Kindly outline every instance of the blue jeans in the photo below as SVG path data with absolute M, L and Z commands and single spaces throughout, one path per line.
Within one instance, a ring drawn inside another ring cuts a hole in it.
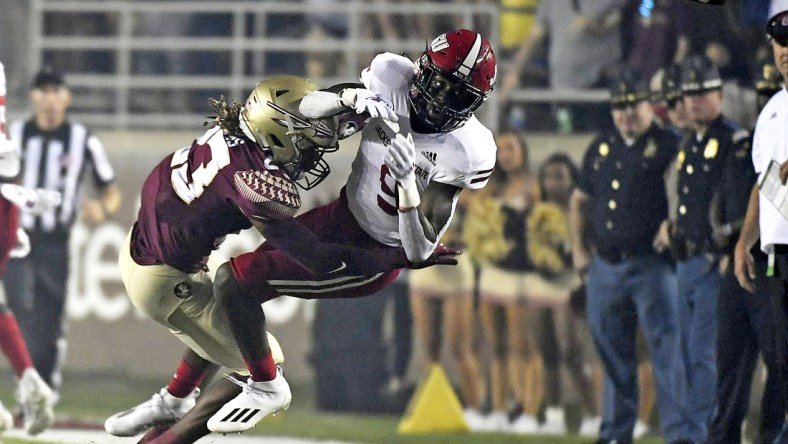
M 675 369 L 682 367 L 676 362 L 679 355 L 676 277 L 668 260 L 656 255 L 648 255 L 627 260 L 614 264 L 595 256 L 590 265 L 587 280 L 587 314 L 590 329 L 605 372 L 602 421 L 599 438 L 603 440 L 616 440 L 630 443 L 638 409 L 638 392 L 636 346 L 636 329 L 639 320 L 649 348 L 657 392 L 657 401 L 663 438 L 668 442 L 684 438 L 680 429 L 684 412 L 677 383 L 683 378 L 683 374 L 675 375 Z
M 686 379 L 683 389 L 683 399 L 687 409 L 687 415 L 682 432 L 686 438 L 701 442 L 706 440 L 710 423 L 715 412 L 716 386 L 717 378 L 716 361 L 717 310 L 719 289 L 721 282 L 717 258 L 702 254 L 677 262 L 677 271 L 679 295 L 679 310 L 681 346 L 681 356 Z

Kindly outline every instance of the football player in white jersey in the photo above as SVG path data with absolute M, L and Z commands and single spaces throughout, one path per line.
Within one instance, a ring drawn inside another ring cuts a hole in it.
M 484 187 L 494 167 L 497 152 L 492 134 L 472 115 L 492 91 L 496 76 L 496 61 L 489 42 L 475 31 L 459 30 L 437 36 L 415 63 L 406 58 L 388 53 L 378 55 L 361 75 L 362 84 L 343 84 L 309 94 L 301 102 L 300 110 L 303 115 L 324 117 L 354 110 L 360 115 L 367 117 L 360 146 L 347 184 L 336 201 L 307 212 L 298 218 L 321 239 L 371 248 L 403 247 L 411 264 L 418 264 L 448 250 L 438 240 L 450 223 L 460 190 Z M 264 334 L 265 320 L 258 304 L 284 294 L 302 298 L 358 297 L 371 294 L 392 283 L 400 270 L 366 276 L 339 275 L 343 267 L 321 275 L 310 274 L 265 242 L 256 251 L 235 257 L 217 269 L 214 285 L 215 296 L 226 308 L 232 332 L 252 376 L 239 395 L 222 406 L 220 398 L 227 394 L 205 392 L 194 408 L 168 432 L 148 442 L 164 443 L 185 429 L 227 433 L 247 430 L 275 409 L 279 395 L 270 391 L 265 381 L 255 379 L 254 374 L 262 374 L 270 353 Z

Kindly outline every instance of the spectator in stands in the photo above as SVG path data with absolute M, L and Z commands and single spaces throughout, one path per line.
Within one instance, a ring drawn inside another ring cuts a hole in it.
M 547 39 L 550 43 L 548 58 L 550 87 L 554 89 L 572 89 L 603 87 L 608 70 L 620 63 L 622 59 L 622 51 L 620 27 L 625 0 L 553 0 L 539 2 L 536 21 L 529 36 L 522 43 L 500 85 L 499 98 L 505 102 L 510 98 L 510 94 L 520 83 L 520 76 L 536 47 Z M 598 104 L 572 106 L 572 121 L 577 130 L 595 130 L 610 123 Z
M 646 78 L 650 78 L 662 67 L 671 63 L 681 63 L 687 55 L 689 47 L 689 36 L 692 24 L 689 14 L 689 2 L 682 0 L 629 0 L 623 15 L 623 38 L 625 54 L 629 64 L 639 70 Z

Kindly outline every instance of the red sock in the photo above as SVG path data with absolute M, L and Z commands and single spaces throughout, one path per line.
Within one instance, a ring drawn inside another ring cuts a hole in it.
M 176 372 L 167 386 L 167 389 L 170 394 L 178 398 L 184 398 L 194 390 L 200 383 L 205 375 L 205 369 L 195 369 L 187 363 L 185 359 L 182 359 Z
M 0 348 L 14 368 L 17 377 L 21 377 L 24 371 L 33 366 L 32 361 L 18 325 L 17 321 L 13 314 L 9 313 L 0 314 Z
M 276 376 L 277 369 L 271 351 L 267 355 L 258 361 L 251 361 L 244 359 L 250 372 L 251 378 L 254 381 L 260 382 L 273 380 Z

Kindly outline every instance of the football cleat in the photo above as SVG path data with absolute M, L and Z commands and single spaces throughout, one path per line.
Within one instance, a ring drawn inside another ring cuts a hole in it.
M 193 408 L 200 393 L 200 389 L 196 388 L 184 398 L 178 398 L 170 394 L 165 387 L 155 394 L 148 400 L 128 410 L 114 414 L 105 421 L 104 427 L 107 432 L 115 436 L 127 437 L 139 434 L 154 426 L 173 423 L 177 421 Z
M 12 414 L 6 409 L 4 405 L 0 401 L 0 433 L 3 433 L 13 428 L 14 423 Z
M 207 424 L 209 431 L 223 433 L 242 432 L 253 427 L 265 417 L 289 407 L 292 397 L 289 385 L 282 375 L 281 368 L 277 368 L 277 375 L 272 381 L 257 382 L 250 379 L 245 383 L 228 376 L 229 379 L 242 387 L 242 393 L 227 403 L 209 419 Z
M 54 397 L 51 389 L 43 380 L 34 368 L 31 367 L 25 370 L 18 383 L 18 399 L 22 408 L 24 427 L 28 434 L 33 435 L 39 434 L 50 426 L 54 419 L 54 414 L 52 406 Z

